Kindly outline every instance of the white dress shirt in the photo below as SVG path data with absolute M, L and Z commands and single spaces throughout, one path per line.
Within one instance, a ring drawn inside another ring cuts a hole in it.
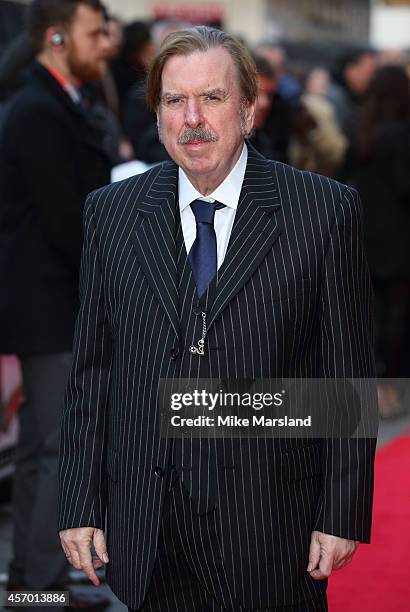
M 226 206 L 222 209 L 216 210 L 214 224 L 217 241 L 217 264 L 218 270 L 224 261 L 234 221 L 246 168 L 248 153 L 245 142 L 241 154 L 237 162 L 229 174 L 219 186 L 208 196 L 203 196 L 192 184 L 183 170 L 179 167 L 179 204 L 182 229 L 187 253 L 189 253 L 196 237 L 196 220 L 190 205 L 194 200 L 199 199 L 210 202 L 218 201 Z

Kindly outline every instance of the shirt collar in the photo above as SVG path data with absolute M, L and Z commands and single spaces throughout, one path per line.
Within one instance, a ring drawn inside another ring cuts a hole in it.
M 220 185 L 208 196 L 203 196 L 192 184 L 182 168 L 179 166 L 178 177 L 179 206 L 181 212 L 191 204 L 194 200 L 199 199 L 210 201 L 216 200 L 221 203 L 231 208 L 236 209 L 238 205 L 241 190 L 247 164 L 248 152 L 246 144 L 244 143 L 240 157 L 228 175 Z

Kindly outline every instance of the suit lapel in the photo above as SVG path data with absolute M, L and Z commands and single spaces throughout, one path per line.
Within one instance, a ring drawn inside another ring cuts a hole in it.
M 179 321 L 175 231 L 175 220 L 177 196 L 177 166 L 172 163 L 166 163 L 160 167 L 137 204 L 137 221 L 131 237 L 141 266 L 152 289 L 168 317 L 177 336 L 180 337 L 180 325 Z
M 225 259 L 217 274 L 216 285 L 216 295 L 210 313 L 208 321 L 208 329 L 223 310 L 244 285 L 258 267 L 281 233 L 281 227 L 274 212 L 281 206 L 278 192 L 276 187 L 270 162 L 257 153 L 252 147 L 248 145 L 248 161 L 237 211 Z
M 236 216 L 225 259 L 217 274 L 215 298 L 212 304 L 208 321 L 208 329 L 219 315 L 248 280 L 263 260 L 281 233 L 281 226 L 275 213 L 281 206 L 270 162 L 264 158 L 248 145 L 248 161 Z M 178 280 L 176 258 L 175 223 L 178 194 L 178 168 L 172 161 L 159 167 L 137 204 L 137 219 L 132 238 L 141 266 L 152 289 L 170 320 L 176 335 L 180 338 L 180 327 L 178 307 Z

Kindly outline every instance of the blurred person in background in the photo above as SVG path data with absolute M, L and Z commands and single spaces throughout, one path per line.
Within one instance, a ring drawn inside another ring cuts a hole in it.
M 269 159 L 274 159 L 275 157 L 273 142 L 266 130 L 265 130 L 272 107 L 273 98 L 277 85 L 274 72 L 267 60 L 254 54 L 253 58 L 257 69 L 257 96 L 254 123 L 252 132 L 248 139 L 255 148 L 262 154 Z
M 87 110 L 88 118 L 97 123 L 97 129 L 102 130 L 104 134 L 103 142 L 107 152 L 114 165 L 133 157 L 132 147 L 126 140 L 121 131 L 119 121 L 119 99 L 115 84 L 110 71 L 106 70 L 101 80 L 95 83 L 87 83 L 81 87 L 80 91 L 83 107 Z M 31 68 L 36 56 L 36 50 L 33 46 L 27 33 L 23 31 L 6 49 L 0 60 L 0 92 L 1 108 L 0 121 L 5 114 L 11 95 L 23 87 L 30 74 Z M 118 55 L 121 38 L 120 22 L 115 18 L 110 17 L 105 10 L 105 29 L 107 36 L 107 59 L 112 60 Z
M 280 46 L 266 43 L 258 46 L 255 51 L 260 56 L 265 57 L 271 66 L 276 76 L 277 82 L 277 92 L 281 97 L 284 100 L 292 106 L 297 106 L 301 92 L 301 86 L 297 79 L 288 72 L 286 67 L 287 59 L 285 50 Z
M 149 30 L 150 52 L 143 55 L 139 61 L 139 66 L 138 75 L 134 74 L 133 81 L 123 99 L 122 116 L 124 132 L 131 143 L 135 158 L 140 161 L 151 164 L 170 159 L 165 148 L 159 140 L 156 115 L 148 109 L 146 102 L 145 89 L 145 79 L 147 72 L 149 62 L 155 54 L 155 48 L 151 32 Z M 160 29 L 157 27 L 156 37 L 160 40 L 162 29 L 166 27 L 166 31 L 169 31 L 169 25 L 167 21 L 167 27 L 163 22 Z
M 388 65 L 397 65 L 405 67 L 409 59 L 406 53 L 403 49 L 397 48 L 391 48 L 387 49 L 384 49 L 379 52 L 377 58 L 379 66 Z
M 64 392 L 71 359 L 74 325 L 79 304 L 78 291 L 79 268 L 82 243 L 82 211 L 86 193 L 109 182 L 111 165 L 102 142 L 102 135 L 88 119 L 80 91 L 85 84 L 101 79 L 106 69 L 107 40 L 104 29 L 103 8 L 100 0 L 34 0 L 28 8 L 27 32 L 37 55 L 37 61 L 25 86 L 12 101 L 5 120 L 0 142 L 0 275 L 4 288 L 0 300 L 0 354 L 18 354 L 21 363 L 25 400 L 19 415 L 20 435 L 14 480 L 13 515 L 14 528 L 13 555 L 9 570 L 9 588 L 64 590 L 67 580 L 68 564 L 60 548 L 57 535 L 57 473 L 60 425 Z M 99 594 L 94 599 L 71 597 L 71 607 L 104 606 L 108 601 Z
M 131 89 L 125 101 L 123 119 L 124 131 L 131 144 L 135 158 L 140 161 L 150 164 L 161 162 L 170 159 L 165 148 L 159 139 L 156 115 L 150 111 L 147 107 L 145 99 L 145 90 L 144 83 L 140 82 Z
M 97 129 L 103 133 L 103 142 L 104 146 L 113 166 L 120 164 L 133 158 L 134 154 L 131 144 L 124 134 L 121 123 L 121 113 L 119 96 L 111 65 L 118 58 L 121 52 L 123 38 L 121 22 L 104 11 L 105 29 L 107 46 L 106 51 L 107 67 L 101 79 L 96 82 L 87 83 L 80 89 L 89 120 L 95 124 Z
M 319 173 L 331 177 L 335 177 L 343 161 L 347 147 L 347 139 L 339 127 L 336 118 L 333 107 L 326 97 L 330 84 L 330 75 L 324 68 L 316 67 L 310 71 L 307 76 L 304 91 L 300 100 L 300 105 L 294 116 L 292 136 L 289 149 L 289 159 L 291 164 L 301 169 Z
M 364 95 L 366 94 L 371 79 L 377 67 L 377 59 L 374 51 L 367 48 L 356 48 L 342 54 L 339 59 L 333 73 L 333 81 L 328 91 L 327 96 L 334 107 L 338 123 L 340 127 L 350 141 L 353 137 L 357 124 L 357 114 Z
M 410 306 L 410 108 L 410 81 L 404 69 L 399 66 L 383 66 L 375 73 L 364 101 L 354 141 L 349 151 L 345 169 L 346 178 L 357 188 L 362 198 L 365 214 L 365 235 L 368 257 L 375 290 L 376 353 L 379 376 L 390 378 L 410 376 L 407 345 L 410 334 L 409 320 Z M 402 412 L 400 390 L 396 384 L 386 384 L 379 387 L 379 408 L 382 417 L 396 416 Z
M 315 95 L 323 97 L 327 96 L 331 83 L 331 77 L 329 71 L 325 68 L 320 66 L 316 66 L 310 70 L 307 75 L 304 87 L 303 93 Z
M 117 89 L 117 85 L 112 72 L 111 66 L 121 55 L 124 42 L 124 26 L 119 18 L 107 14 L 106 25 L 109 44 L 108 54 L 109 68 L 106 72 L 101 82 L 103 93 L 103 98 L 106 106 L 116 119 L 116 126 L 118 138 L 118 159 L 116 163 L 120 163 L 131 160 L 134 156 L 134 152 L 130 141 L 125 134 L 121 122 L 121 110 L 120 97 Z
M 105 17 L 105 24 L 108 44 L 107 53 L 107 60 L 111 65 L 120 55 L 122 50 L 123 40 L 123 26 L 120 20 L 115 17 L 111 16 L 107 13 Z M 116 84 L 111 70 L 107 68 L 101 80 L 101 85 L 105 103 L 108 109 L 119 119 L 120 117 L 120 102 Z
M 150 24 L 142 21 L 135 21 L 126 25 L 124 29 L 122 50 L 120 54 L 111 66 L 112 72 L 116 85 L 119 98 L 120 110 L 120 117 L 123 118 L 125 103 L 130 90 L 138 84 L 143 83 L 148 65 L 155 54 L 155 47 L 152 41 Z
M 252 55 L 256 65 L 258 92 L 253 133 L 249 138 L 249 142 L 265 157 L 283 162 L 287 161 L 287 153 L 291 135 L 292 109 L 282 98 L 277 90 L 278 80 L 272 67 L 265 57 L 256 53 Z
M 113 60 L 117 58 L 121 53 L 124 41 L 124 27 L 122 21 L 118 18 L 112 15 L 108 15 L 107 20 L 107 34 L 109 39 L 110 49 L 109 47 L 108 58 L 109 60 Z
M 410 60 L 407 60 L 405 64 L 405 70 L 408 77 L 410 80 Z
M 192 24 L 186 21 L 176 18 L 171 18 L 169 19 L 161 19 L 153 23 L 151 28 L 152 40 L 155 47 L 156 51 L 158 51 L 162 44 L 162 43 L 167 36 L 172 33 L 179 30 L 189 28 Z
M 184 22 L 176 20 L 164 20 L 154 23 L 150 30 L 151 52 L 141 64 L 138 80 L 134 76 L 134 82 L 125 98 L 123 105 L 123 123 L 124 131 L 131 143 L 136 159 L 149 164 L 156 163 L 170 159 L 165 148 L 159 140 L 156 115 L 147 108 L 145 93 L 145 78 L 149 62 L 166 36 L 171 33 L 189 26 Z

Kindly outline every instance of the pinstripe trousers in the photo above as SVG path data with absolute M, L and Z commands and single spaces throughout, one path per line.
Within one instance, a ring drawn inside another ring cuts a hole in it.
M 172 460 L 172 452 L 167 473 L 167 491 L 164 503 L 157 554 L 149 589 L 141 611 L 146 612 L 250 612 L 235 602 L 225 571 L 216 509 L 204 515 L 198 515 L 193 508 L 189 495 L 181 480 Z M 322 612 L 328 610 L 326 598 L 320 598 L 295 606 L 285 606 L 259 610 L 254 612 Z

